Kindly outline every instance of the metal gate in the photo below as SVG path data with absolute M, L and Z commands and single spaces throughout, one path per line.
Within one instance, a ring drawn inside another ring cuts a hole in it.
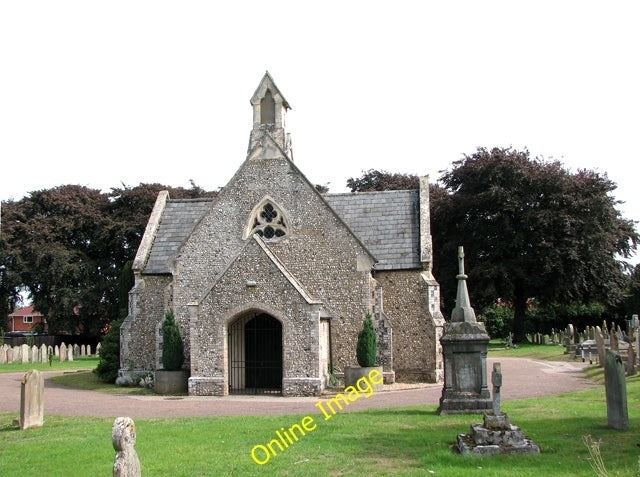
M 267 314 L 259 314 L 259 315 L 240 318 L 229 326 L 228 333 L 229 394 L 281 394 L 282 390 L 282 325 L 278 320 Z

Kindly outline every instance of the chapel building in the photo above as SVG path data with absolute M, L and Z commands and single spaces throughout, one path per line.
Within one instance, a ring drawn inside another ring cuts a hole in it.
M 285 116 L 290 106 L 267 71 L 251 99 L 253 121 L 247 157 L 228 183 L 214 199 L 172 200 L 166 191 L 159 193 L 133 264 L 135 283 L 129 298 L 129 313 L 121 328 L 120 375 L 132 377 L 162 369 L 162 323 L 167 309 L 173 309 L 185 347 L 185 367 L 190 372 L 188 387 L 190 395 L 225 395 L 231 393 L 273 393 L 285 395 L 319 395 L 327 386 L 331 370 L 340 377 L 346 366 L 356 366 L 356 341 L 366 313 L 371 313 L 378 338 L 378 365 L 383 366 L 385 381 L 441 381 L 443 369 L 440 341 L 444 320 L 439 307 L 439 286 L 432 275 L 428 177 L 421 177 L 419 190 L 334 194 L 320 194 L 293 162 L 290 136 L 285 130 Z

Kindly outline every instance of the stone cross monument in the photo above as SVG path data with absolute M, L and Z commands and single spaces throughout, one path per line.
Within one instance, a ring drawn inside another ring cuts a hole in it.
M 459 272 L 457 276 L 458 284 L 456 306 L 452 312 L 451 321 L 445 324 L 442 338 L 440 340 L 442 346 L 444 359 L 444 385 L 438 412 L 442 414 L 480 413 L 492 408 L 492 402 L 487 384 L 487 368 L 486 361 L 489 338 L 484 323 L 477 322 L 474 310 L 470 303 L 466 282 L 467 276 L 464 271 L 464 252 L 463 247 L 458 247 L 458 254 Z

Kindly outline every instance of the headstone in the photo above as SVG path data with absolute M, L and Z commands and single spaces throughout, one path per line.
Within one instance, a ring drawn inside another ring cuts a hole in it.
M 14 353 L 12 348 L 8 348 L 6 351 L 6 354 L 7 358 L 6 363 L 9 364 L 13 362 L 13 353 Z
M 599 366 L 603 366 L 604 364 L 606 352 L 603 336 L 599 327 L 596 327 L 595 334 L 595 338 L 598 354 L 599 362 Z
M 493 364 L 492 382 L 493 386 L 493 395 L 492 408 L 493 412 L 496 416 L 500 415 L 500 389 L 502 385 L 502 381 L 501 364 L 497 362 Z
M 64 342 L 60 345 L 59 350 L 59 360 L 60 362 L 64 362 L 66 360 L 67 356 L 67 349 L 65 344 Z
M 112 429 L 112 443 L 116 453 L 113 468 L 113 477 L 139 477 L 141 473 L 140 463 L 135 449 L 136 437 L 135 425 L 133 420 L 128 417 L 118 417 L 114 422 Z
M 30 349 L 28 345 L 23 343 L 20 347 L 20 351 L 21 361 L 22 364 L 28 364 L 29 362 Z
M 619 347 L 617 334 L 613 331 L 610 335 L 610 342 L 609 349 L 610 349 L 617 352 L 619 351 Z
M 628 414 L 624 365 L 619 353 L 608 349 L 605 364 L 605 382 L 608 424 L 609 427 L 620 430 L 628 430 Z
M 636 366 L 636 354 L 633 348 L 633 344 L 630 342 L 627 357 L 625 364 L 625 370 L 626 376 L 633 376 L 637 373 Z
M 86 347 L 83 343 L 80 348 L 80 355 L 82 356 L 86 356 Z
M 87 344 L 86 350 L 86 354 L 89 356 L 91 356 L 91 351 L 92 349 L 90 343 L 88 346 Z
M 0 364 L 5 364 L 7 360 L 7 351 L 5 347 L 4 346 L 0 346 Z
M 100 353 L 101 343 L 98 343 L 96 349 L 96 356 L 99 356 Z
M 483 422 L 471 426 L 469 435 L 459 434 L 457 438 L 458 451 L 462 454 L 489 456 L 504 454 L 540 454 L 540 448 L 528 438 L 518 426 L 512 425 L 508 415 L 500 410 L 500 391 L 502 383 L 501 363 L 494 363 L 492 376 L 493 392 L 493 398 L 492 409 L 484 412 L 484 418 Z
M 40 427 L 43 425 L 44 403 L 44 380 L 42 374 L 36 370 L 31 370 L 25 374 L 21 383 L 20 418 L 20 428 L 24 430 L 31 427 Z
M 47 346 L 43 343 L 40 347 L 39 354 L 41 364 L 42 363 L 47 363 L 48 361 L 48 351 Z
M 59 346 L 57 345 L 55 345 L 54 350 L 54 356 L 58 357 L 60 354 Z
M 30 351 L 31 353 L 31 362 L 33 363 L 37 363 L 39 362 L 38 347 L 34 345 L 33 345 Z
M 73 356 L 74 358 L 80 356 L 80 347 L 76 344 L 74 344 L 73 347 Z
M 74 349 L 70 344 L 69 347 L 67 349 L 67 360 L 69 361 L 73 361 L 74 359 Z

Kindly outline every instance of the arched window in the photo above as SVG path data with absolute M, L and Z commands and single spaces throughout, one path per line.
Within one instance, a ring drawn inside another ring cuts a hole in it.
M 275 102 L 272 95 L 271 91 L 267 90 L 264 97 L 262 99 L 260 104 L 261 116 L 261 124 L 275 124 Z
M 280 209 L 269 200 L 265 200 L 260 206 L 255 209 L 250 219 L 250 223 L 249 231 L 246 235 L 245 238 L 251 235 L 256 234 L 268 240 L 280 238 L 284 237 L 287 233 L 287 223 L 288 223 Z

